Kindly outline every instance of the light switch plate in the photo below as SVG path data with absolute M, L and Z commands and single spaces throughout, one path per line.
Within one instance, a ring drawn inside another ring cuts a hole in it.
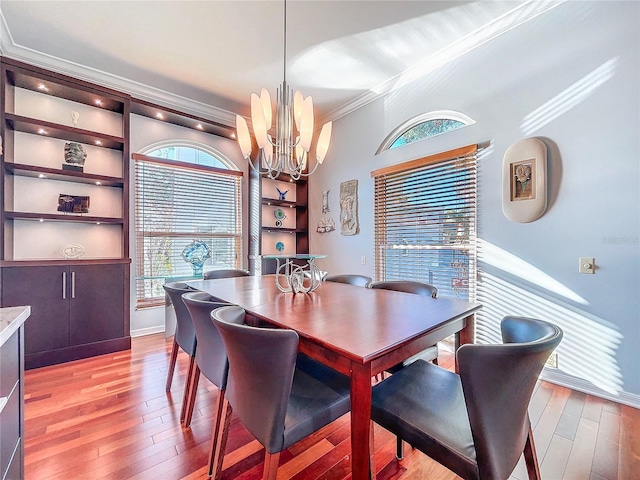
M 579 273 L 584 274 L 595 274 L 595 261 L 594 257 L 579 257 Z

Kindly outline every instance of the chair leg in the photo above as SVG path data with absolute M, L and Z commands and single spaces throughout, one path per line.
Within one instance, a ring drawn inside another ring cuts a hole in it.
M 225 396 L 225 390 L 220 390 L 217 395 L 214 414 L 211 452 L 209 462 L 209 468 L 208 475 L 215 480 L 219 480 L 221 476 L 223 462 L 232 410 Z
M 530 424 L 528 434 L 528 435 L 524 450 L 524 456 L 528 474 L 530 480 L 540 480 L 541 476 L 534 442 L 533 432 Z
M 167 375 L 166 388 L 166 392 L 169 392 L 171 388 L 173 376 L 176 364 L 178 352 L 179 347 L 174 336 L 174 340 L 171 353 L 169 366 Z
M 266 452 L 265 455 L 264 467 L 263 480 L 276 480 L 278 467 L 279 462 L 280 452 L 272 454 Z
M 189 385 L 189 390 L 186 411 L 184 421 L 184 426 L 189 427 L 191 423 L 199 383 L 200 375 L 200 370 L 197 364 L 195 364 L 194 373 L 193 371 L 192 379 Z
M 193 377 L 195 366 L 195 359 L 192 355 L 190 358 L 187 376 L 185 383 L 182 405 L 180 416 L 180 423 L 183 423 L 186 417 L 187 405 L 189 401 L 189 387 L 191 383 Z
M 396 436 L 396 456 L 397 460 L 402 460 L 404 456 L 403 441 L 401 437 L 400 436 Z

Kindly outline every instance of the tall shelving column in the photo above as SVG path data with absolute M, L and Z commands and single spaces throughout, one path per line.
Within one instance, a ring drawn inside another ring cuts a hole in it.
M 0 132 L 3 142 L 0 176 L 4 193 L 0 203 L 2 306 L 25 304 L 32 305 L 32 315 L 25 327 L 26 368 L 31 368 L 129 348 L 129 128 L 131 101 L 129 96 L 106 88 L 2 57 L 1 62 L 0 92 L 4 107 L 0 113 Z M 65 163 L 65 144 L 80 144 L 87 155 L 83 169 Z M 72 211 L 62 204 L 71 198 L 80 205 Z M 74 257 L 73 251 L 83 253 Z

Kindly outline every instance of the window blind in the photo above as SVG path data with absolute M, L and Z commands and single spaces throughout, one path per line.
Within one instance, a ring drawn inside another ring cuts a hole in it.
M 184 249 L 194 241 L 202 241 L 208 246 L 211 257 L 205 262 L 207 266 L 215 268 L 240 268 L 242 256 L 242 201 L 241 188 L 242 172 L 183 163 L 134 154 L 135 166 L 136 252 L 137 267 L 136 276 L 137 307 L 153 306 L 164 303 L 164 292 L 162 285 L 166 282 L 183 280 L 193 276 L 193 267 L 182 256 Z
M 472 300 L 475 296 L 476 260 L 476 209 L 477 189 L 476 144 L 440 154 L 372 172 L 375 185 L 375 213 L 374 217 L 375 269 L 377 280 L 412 280 L 425 282 L 435 286 L 441 296 Z

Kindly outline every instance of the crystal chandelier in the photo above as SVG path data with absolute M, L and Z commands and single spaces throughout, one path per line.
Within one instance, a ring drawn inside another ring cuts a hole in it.
M 288 173 L 294 181 L 301 177 L 311 175 L 324 160 L 329 147 L 332 127 L 332 121 L 324 124 L 319 135 L 315 150 L 316 164 L 311 172 L 306 173 L 309 153 L 313 139 L 314 127 L 313 102 L 311 96 L 304 97 L 300 91 L 294 93 L 286 81 L 286 0 L 284 6 L 284 79 L 276 94 L 275 126 L 272 130 L 272 110 L 270 93 L 263 87 L 260 96 L 251 93 L 251 119 L 256 142 L 259 148 L 264 169 L 257 168 L 251 160 L 252 144 L 247 123 L 242 116 L 236 115 L 237 138 L 243 155 L 254 170 L 273 179 L 277 178 L 282 173 Z

